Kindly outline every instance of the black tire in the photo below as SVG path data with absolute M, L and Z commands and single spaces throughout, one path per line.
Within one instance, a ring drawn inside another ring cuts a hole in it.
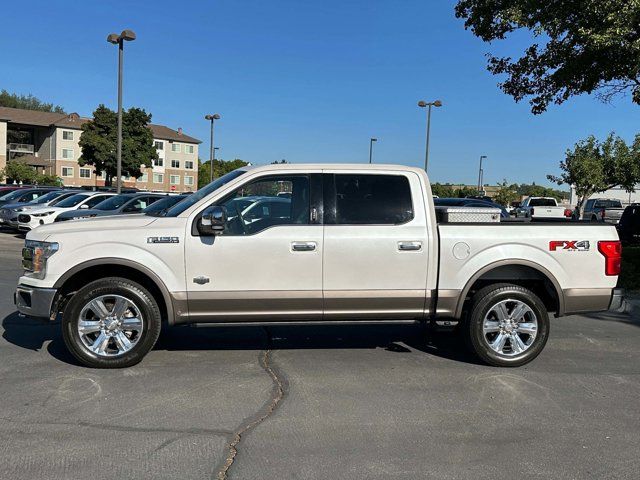
M 120 368 L 132 366 L 140 362 L 144 357 L 154 346 L 159 336 L 161 328 L 161 314 L 157 303 L 153 296 L 142 286 L 128 279 L 116 277 L 108 277 L 90 283 L 81 289 L 70 299 L 63 313 L 62 321 L 63 337 L 65 344 L 74 357 L 85 366 L 96 368 Z M 82 310 L 90 301 L 102 296 L 116 295 L 124 297 L 140 312 L 142 319 L 142 332 L 133 347 L 124 353 L 107 357 L 98 355 L 90 351 L 84 344 L 78 331 L 78 324 Z
M 550 323 L 547 310 L 540 298 L 531 291 L 518 285 L 503 283 L 486 286 L 474 294 L 464 322 L 464 332 L 468 343 L 473 352 L 483 361 L 489 365 L 501 367 L 518 367 L 528 363 L 538 356 L 545 346 L 548 339 L 550 328 Z M 521 353 L 515 355 L 501 354 L 490 347 L 483 330 L 483 321 L 493 306 L 504 300 L 517 300 L 527 305 L 535 315 L 537 320 L 537 331 L 535 337 L 529 347 Z

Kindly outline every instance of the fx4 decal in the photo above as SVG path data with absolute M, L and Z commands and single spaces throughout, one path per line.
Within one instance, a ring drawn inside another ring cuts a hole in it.
M 590 245 L 589 241 L 585 240 L 581 241 L 573 241 L 564 240 L 560 241 L 549 241 L 549 250 L 552 251 L 560 250 L 579 251 L 587 251 L 590 249 Z

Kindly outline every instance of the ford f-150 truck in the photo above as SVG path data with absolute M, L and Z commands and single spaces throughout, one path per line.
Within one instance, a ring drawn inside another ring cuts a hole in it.
M 516 218 L 522 217 L 534 220 L 566 220 L 570 219 L 573 213 L 571 209 L 558 205 L 556 199 L 552 197 L 527 197 L 522 203 L 520 207 L 516 209 Z
M 361 322 L 457 324 L 480 359 L 495 366 L 521 366 L 540 354 L 550 333 L 550 316 L 605 310 L 621 304 L 622 292 L 615 287 L 620 268 L 621 249 L 615 227 L 603 224 L 460 223 L 438 224 L 430 184 L 424 170 L 395 165 L 282 165 L 241 168 L 225 175 L 166 210 L 150 215 L 97 218 L 42 226 L 27 233 L 23 254 L 24 271 L 14 297 L 20 313 L 54 320 L 61 312 L 62 334 L 67 347 L 80 362 L 91 367 L 123 367 L 137 364 L 154 345 L 163 326 L 195 323 L 265 325 Z M 468 208 L 462 215 L 447 218 L 469 218 Z

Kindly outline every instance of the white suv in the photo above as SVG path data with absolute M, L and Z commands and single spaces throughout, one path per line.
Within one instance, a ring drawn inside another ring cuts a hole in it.
M 53 207 L 45 207 L 37 209 L 18 215 L 18 230 L 25 231 L 31 230 L 41 225 L 53 223 L 56 217 L 63 212 L 76 209 L 85 209 L 92 208 L 101 202 L 114 195 L 115 193 L 87 191 L 75 194 L 59 202 Z

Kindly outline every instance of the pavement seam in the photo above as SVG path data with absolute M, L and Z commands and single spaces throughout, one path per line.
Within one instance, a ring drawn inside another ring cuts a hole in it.
M 228 445 L 228 455 L 214 478 L 218 480 L 226 480 L 230 469 L 234 463 L 236 457 L 238 453 L 238 448 L 243 436 L 260 424 L 274 413 L 279 404 L 286 394 L 286 381 L 280 372 L 278 372 L 272 360 L 272 350 L 268 349 L 262 352 L 259 358 L 260 365 L 271 377 L 273 384 L 272 394 L 270 398 L 254 416 L 247 419 L 235 430 Z

